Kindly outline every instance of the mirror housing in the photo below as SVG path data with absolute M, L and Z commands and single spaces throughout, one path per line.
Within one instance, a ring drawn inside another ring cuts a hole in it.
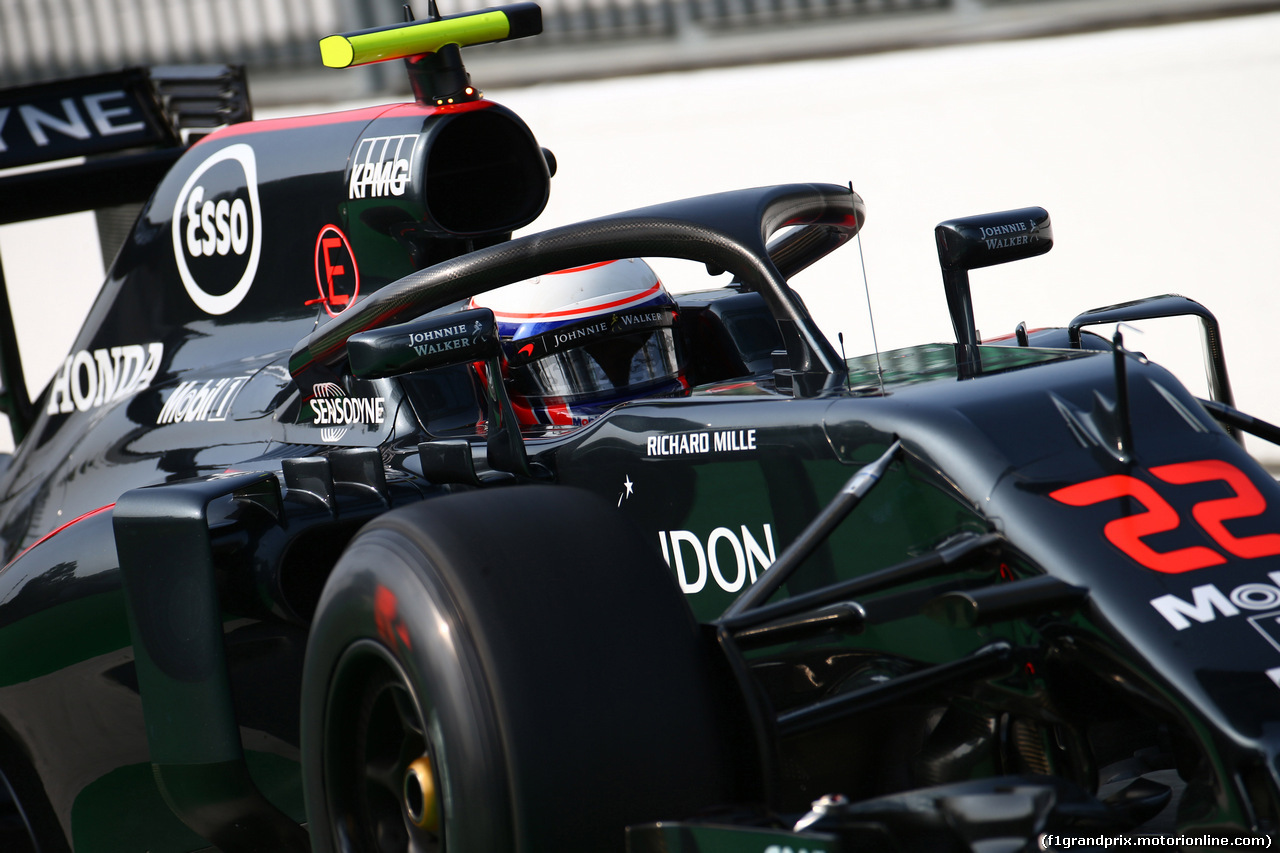
M 352 335 L 347 342 L 347 354 L 353 375 L 363 378 L 378 378 L 462 364 L 484 362 L 488 463 L 492 469 L 528 478 L 532 473 L 509 396 L 502 378 L 502 351 L 493 311 L 484 307 L 454 313 L 420 318 L 407 323 L 365 331 Z M 424 472 L 428 461 L 424 456 Z
M 425 370 L 487 360 L 499 356 L 501 352 L 494 312 L 486 308 L 478 308 L 446 315 L 422 318 L 406 323 L 358 333 L 348 339 L 347 350 L 352 372 L 357 377 L 369 379 L 387 377 Z
M 948 269 L 968 270 L 1015 261 L 1047 253 L 1053 245 L 1052 230 L 1048 212 L 1038 206 L 949 220 L 934 227 L 940 263 L 944 271 Z
M 974 375 L 978 368 L 977 335 L 968 276 L 969 270 L 1037 256 L 1049 251 L 1054 243 L 1048 212 L 1038 206 L 948 220 L 935 226 L 935 235 L 947 302 L 958 344 L 958 363 L 962 377 Z

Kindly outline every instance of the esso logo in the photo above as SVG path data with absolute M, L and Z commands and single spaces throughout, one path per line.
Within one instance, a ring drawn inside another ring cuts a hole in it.
M 229 203 L 226 199 L 219 199 L 216 204 L 212 201 L 203 201 L 204 187 L 197 184 L 187 198 L 186 249 L 193 257 L 218 255 L 225 256 L 230 251 L 243 256 L 248 244 L 249 231 L 247 207 L 243 198 L 236 198 Z
M 261 247 L 261 217 L 255 154 L 249 144 L 237 143 L 215 152 L 189 175 L 177 197 L 172 218 L 173 247 L 180 277 L 192 301 L 204 312 L 214 315 L 226 314 L 241 303 L 252 285 L 257 270 Z

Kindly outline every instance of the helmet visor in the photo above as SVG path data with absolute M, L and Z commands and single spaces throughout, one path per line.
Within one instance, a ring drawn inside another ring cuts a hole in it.
M 561 349 L 525 363 L 510 365 L 510 377 L 515 391 L 527 397 L 559 397 L 568 401 L 579 400 L 624 390 L 632 391 L 647 385 L 675 378 L 680 370 L 671 327 L 660 327 L 589 340 L 578 346 Z

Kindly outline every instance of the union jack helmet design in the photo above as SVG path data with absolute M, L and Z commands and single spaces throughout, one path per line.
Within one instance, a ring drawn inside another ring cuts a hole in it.
M 505 374 L 518 420 L 525 425 L 581 425 L 618 403 L 644 395 L 668 393 L 686 389 L 672 328 L 677 315 L 676 305 L 653 270 L 641 259 L 621 259 L 555 272 L 479 294 L 471 300 L 471 307 L 489 307 L 494 313 L 504 350 Z

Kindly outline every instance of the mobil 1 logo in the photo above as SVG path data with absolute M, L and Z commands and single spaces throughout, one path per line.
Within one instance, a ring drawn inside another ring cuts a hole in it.
M 177 197 L 172 217 L 172 239 L 179 275 L 192 301 L 208 315 L 226 314 L 242 302 L 253 283 L 261 251 L 261 215 L 255 153 L 248 144 L 236 143 L 214 152 L 189 175 Z

